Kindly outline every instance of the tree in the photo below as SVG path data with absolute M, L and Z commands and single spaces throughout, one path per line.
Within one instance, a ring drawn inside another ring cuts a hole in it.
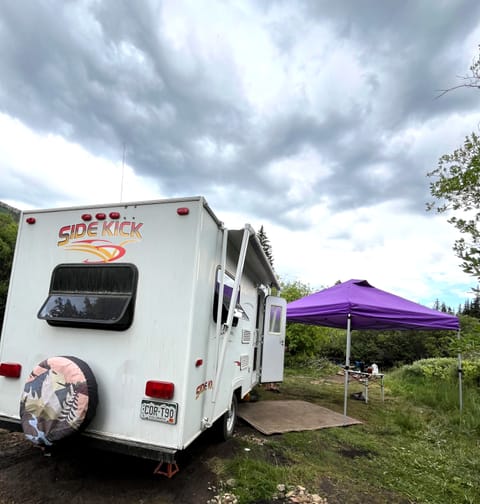
M 345 340 L 344 331 L 340 331 L 332 328 L 296 323 L 287 323 L 286 334 L 286 348 L 289 356 L 296 358 L 299 357 L 313 357 L 317 355 L 334 360 L 344 357 L 345 345 Z M 289 302 L 299 299 L 313 293 L 312 287 L 299 281 L 281 282 L 281 295 Z
M 480 279 L 480 139 L 477 134 L 473 133 L 465 138 L 463 146 L 457 149 L 451 154 L 446 154 L 440 158 L 437 168 L 426 175 L 434 179 L 430 186 L 430 192 L 435 201 L 427 203 L 427 210 L 435 210 L 440 213 L 448 212 L 451 216 L 447 221 L 456 227 L 464 237 L 455 241 L 453 248 L 456 254 L 461 260 L 461 266 L 464 272 Z M 463 87 L 480 89 L 480 54 L 474 60 L 470 68 L 470 74 L 464 77 L 462 84 L 443 91 L 441 95 L 458 88 Z
M 440 97 L 449 92 L 461 88 L 475 88 L 480 89 L 480 57 L 476 57 L 473 61 L 472 65 L 469 68 L 471 74 L 461 77 L 463 83 L 448 89 L 441 90 Z M 480 50 L 480 44 L 479 47 L 479 52 Z
M 262 225 L 257 233 L 257 237 L 273 269 L 273 257 L 272 248 L 269 240 L 264 229 L 264 226 Z
M 453 352 L 461 352 L 464 358 L 473 359 L 480 357 L 480 322 L 478 318 L 467 315 L 461 315 L 459 316 L 461 332 L 461 338 L 457 339 L 458 338 L 453 339 L 451 347 Z
M 294 323 L 287 323 L 286 336 L 286 349 L 290 355 L 300 355 L 310 356 L 314 355 L 318 346 L 319 328 L 314 326 Z M 281 296 L 286 299 L 287 303 L 304 297 L 312 293 L 311 287 L 299 281 L 281 282 Z
M 466 137 L 463 147 L 455 150 L 453 154 L 448 154 L 441 157 L 437 168 L 427 175 L 436 179 L 430 186 L 430 193 L 437 200 L 427 204 L 427 211 L 435 208 L 438 213 L 450 212 L 451 216 L 447 221 L 454 225 L 465 236 L 455 241 L 453 248 L 456 254 L 462 260 L 461 267 L 465 272 L 480 279 L 480 138 L 473 132 L 471 135 Z
M 5 213 L 0 213 L 0 331 L 2 326 L 5 308 L 6 300 L 11 270 L 17 233 L 17 225 L 14 219 L 9 215 Z

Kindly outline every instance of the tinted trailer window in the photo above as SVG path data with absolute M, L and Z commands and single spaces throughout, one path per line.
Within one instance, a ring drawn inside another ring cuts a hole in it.
M 38 314 L 38 318 L 46 320 L 50 325 L 96 328 L 116 330 L 125 330 L 130 326 L 133 320 L 135 296 L 138 278 L 137 268 L 132 264 L 66 264 L 58 266 L 53 270 L 49 294 Z

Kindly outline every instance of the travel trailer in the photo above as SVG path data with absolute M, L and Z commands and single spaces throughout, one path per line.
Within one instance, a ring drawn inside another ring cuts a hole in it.
M 229 230 L 219 221 L 203 197 L 187 198 L 22 212 L 0 345 L 0 425 L 24 430 L 25 436 L 38 446 L 49 447 L 75 433 L 114 449 L 169 464 L 169 476 L 174 470 L 176 452 L 186 447 L 204 431 L 214 425 L 225 438 L 233 434 L 238 404 L 258 383 L 283 381 L 286 300 L 272 295 L 272 288 L 279 290 L 278 280 L 250 224 L 239 230 Z

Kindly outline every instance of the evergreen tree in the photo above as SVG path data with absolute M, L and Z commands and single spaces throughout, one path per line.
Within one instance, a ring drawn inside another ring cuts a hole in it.
M 273 257 L 272 248 L 269 240 L 266 233 L 263 225 L 262 225 L 257 233 L 257 237 L 273 269 Z

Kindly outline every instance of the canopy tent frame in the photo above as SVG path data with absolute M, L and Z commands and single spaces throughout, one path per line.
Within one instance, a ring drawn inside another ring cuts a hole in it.
M 350 364 L 351 342 L 351 333 L 353 329 L 388 329 L 455 330 L 460 339 L 460 329 L 458 317 L 434 310 L 387 292 L 377 289 L 364 280 L 357 280 L 353 279 L 323 290 L 287 304 L 287 321 L 346 329 L 346 340 L 344 394 L 344 416 L 347 417 L 348 388 Z M 463 408 L 462 375 L 462 354 L 458 353 L 459 403 L 460 413 Z

